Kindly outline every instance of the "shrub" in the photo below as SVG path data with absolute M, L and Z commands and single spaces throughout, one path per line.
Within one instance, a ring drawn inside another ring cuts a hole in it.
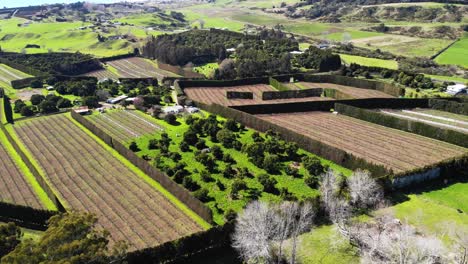
M 32 105 L 38 105 L 43 101 L 45 100 L 45 96 L 43 95 L 37 94 L 35 94 L 31 96 L 30 100 Z
M 40 80 L 37 79 L 33 80 L 30 84 L 31 88 L 42 88 L 43 86 L 43 82 Z
M 224 220 L 227 222 L 231 222 L 235 221 L 235 220 L 237 217 L 237 213 L 231 208 L 227 210 L 224 215 Z
M 284 200 L 290 201 L 294 201 L 297 200 L 297 197 L 293 194 L 286 188 L 281 188 L 280 191 L 280 197 Z
M 297 168 L 290 165 L 286 166 L 285 170 L 286 174 L 291 176 L 296 177 L 299 175 L 299 170 Z
M 228 148 L 232 148 L 233 146 L 233 142 L 236 141 L 236 138 L 233 132 L 229 130 L 225 129 L 221 129 L 223 130 L 218 131 L 216 135 L 216 139 L 225 147 Z
M 57 107 L 60 108 L 69 108 L 73 106 L 72 102 L 69 99 L 65 98 L 60 98 L 57 103 Z
M 213 181 L 213 179 L 209 172 L 207 171 L 202 171 L 200 174 L 201 180 L 204 182 L 209 182 Z
M 263 161 L 263 167 L 267 172 L 272 173 L 276 173 L 279 171 L 280 165 L 279 157 L 277 155 L 273 154 L 266 154 Z
M 207 146 L 206 147 L 206 142 L 205 140 L 200 138 L 196 144 L 195 145 L 196 148 L 200 150 L 202 150 L 206 148 Z
M 308 171 L 310 175 L 321 175 L 325 170 L 324 165 L 323 167 L 320 161 L 320 160 L 316 157 L 307 156 L 303 158 L 302 161 L 304 168 Z
M 231 165 L 227 165 L 223 172 L 223 177 L 229 179 L 234 178 L 237 174 L 236 169 L 235 171 Z
M 87 96 L 83 98 L 83 100 L 82 104 L 91 108 L 96 108 L 100 106 L 99 103 L 98 97 L 94 96 Z
M 191 129 L 190 129 L 184 133 L 184 136 L 183 141 L 187 143 L 189 145 L 195 145 L 198 141 L 198 137 L 196 132 Z
M 129 149 L 134 152 L 139 152 L 140 150 L 140 149 L 135 141 L 132 141 L 129 146 Z
M 221 160 L 223 157 L 223 153 L 222 148 L 217 145 L 215 145 L 211 147 L 211 152 L 216 159 Z
M 319 182 L 319 178 L 317 176 L 313 175 L 308 175 L 310 176 L 306 176 L 304 180 L 306 184 L 307 185 L 313 189 L 314 189 L 318 188 Z
M 180 161 L 182 158 L 182 157 L 179 153 L 175 152 L 171 152 L 169 156 L 169 158 L 176 162 Z
M 226 188 L 224 184 L 219 180 L 218 181 L 217 179 L 216 184 L 221 191 L 224 191 Z
M 203 202 L 208 202 L 210 200 L 209 191 L 205 188 L 203 188 L 196 191 L 195 190 L 194 196 L 198 199 Z
M 239 131 L 238 123 L 235 121 L 231 119 L 229 119 L 225 122 L 224 127 L 224 128 L 229 130 L 235 132 Z
M 170 114 L 166 114 L 164 118 L 164 119 L 167 123 L 172 125 L 176 124 L 177 120 L 177 118 L 174 114 L 168 113 Z
M 25 106 L 27 105 L 23 106 L 20 112 L 22 116 L 26 116 L 26 117 L 34 115 L 34 112 L 32 107 L 30 106 Z
M 14 109 L 13 109 L 15 113 L 20 113 L 23 107 L 27 105 L 20 99 L 19 99 L 15 101 L 14 105 Z
M 38 107 L 39 108 L 41 113 L 50 113 L 57 112 L 58 110 L 55 103 L 52 101 L 45 100 L 41 102 Z
M 232 156 L 230 154 L 226 153 L 223 156 L 223 162 L 230 164 L 232 164 L 236 163 L 236 162 Z
M 276 179 L 265 174 L 262 174 L 258 176 L 258 178 L 259 182 L 263 185 L 264 189 L 263 187 L 264 192 L 271 193 L 277 193 L 278 190 L 277 189 L 275 185 L 277 184 L 277 183 Z
M 184 187 L 192 192 L 197 190 L 201 188 L 200 187 L 191 177 L 187 176 L 183 179 L 183 183 L 182 183 Z
M 244 180 L 239 179 L 235 179 L 232 184 L 231 187 L 231 191 L 230 193 L 231 197 L 236 198 L 238 198 L 239 194 L 240 191 L 245 190 L 247 189 L 247 185 Z
M 190 148 L 186 141 L 182 141 L 179 146 L 180 150 L 183 152 L 187 152 L 191 149 Z
M 148 149 L 153 150 L 158 148 L 158 144 L 159 145 L 157 140 L 155 139 L 150 139 L 148 145 Z

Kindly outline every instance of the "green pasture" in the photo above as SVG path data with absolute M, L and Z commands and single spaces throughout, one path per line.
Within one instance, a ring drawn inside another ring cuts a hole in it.
M 200 28 L 200 20 L 204 20 L 204 28 L 218 28 L 220 29 L 225 28 L 234 31 L 241 31 L 244 27 L 244 23 L 239 22 L 231 20 L 227 17 L 223 16 L 213 16 L 207 15 L 201 12 L 196 12 L 195 9 L 191 10 L 192 9 L 184 9 L 178 11 L 182 12 L 186 16 L 186 20 L 188 20 L 193 27 L 198 26 L 196 27 Z
M 98 33 L 92 32 L 91 29 L 80 30 L 79 27 L 90 25 L 80 22 L 35 22 L 27 26 L 18 27 L 18 24 L 26 23 L 26 20 L 19 18 L 14 18 L 6 20 L 0 20 L 0 45 L 4 51 L 34 53 L 43 53 L 51 51 L 56 52 L 79 52 L 92 54 L 100 57 L 104 57 L 128 53 L 134 46 L 125 40 L 119 40 L 100 42 L 97 40 Z M 145 34 L 143 29 L 132 27 L 123 27 L 112 30 L 109 35 L 132 33 L 138 37 L 144 37 Z M 32 48 L 24 49 L 29 44 L 35 44 L 40 46 L 40 48 Z
M 461 77 L 447 76 L 437 75 L 433 75 L 425 74 L 425 76 L 429 77 L 432 79 L 440 81 L 454 82 L 459 83 L 468 83 L 468 79 L 463 78 Z
M 215 62 L 216 63 L 208 63 L 206 64 L 193 67 L 193 71 L 204 75 L 207 77 L 208 77 L 212 76 L 215 70 L 218 69 L 219 65 L 219 64 Z
M 392 69 L 398 69 L 398 65 L 397 61 L 393 60 L 387 60 L 371 58 L 364 57 L 351 55 L 343 54 L 339 54 L 342 60 L 345 64 L 349 64 L 354 63 L 365 66 L 372 67 L 378 67 Z
M 436 58 L 435 61 L 441 64 L 453 64 L 462 66 L 466 68 L 468 68 L 468 36 L 466 36 L 452 46 Z

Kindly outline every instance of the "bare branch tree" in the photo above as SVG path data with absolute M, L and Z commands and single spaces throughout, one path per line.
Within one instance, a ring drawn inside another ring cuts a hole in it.
M 452 239 L 453 245 L 451 249 L 451 259 L 453 263 L 462 264 L 468 264 L 468 231 L 466 228 L 462 227 L 455 223 L 452 222 L 448 224 L 448 236 Z
M 378 203 L 382 201 L 384 197 L 382 187 L 373 179 L 368 171 L 356 170 L 347 180 L 352 205 L 356 208 L 363 209 L 367 209 L 374 208 Z

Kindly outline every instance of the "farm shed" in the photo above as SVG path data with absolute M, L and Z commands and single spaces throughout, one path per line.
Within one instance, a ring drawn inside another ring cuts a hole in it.
M 455 95 L 460 94 L 467 93 L 467 86 L 462 84 L 455 84 L 457 85 L 452 85 L 447 87 L 447 89 L 446 93 L 451 95 Z
M 179 105 L 174 105 L 176 106 L 171 106 L 165 107 L 162 109 L 163 113 L 168 114 L 175 114 L 183 112 L 184 108 L 183 107 Z
M 128 96 L 124 95 L 120 95 L 122 96 L 119 96 L 115 98 L 111 98 L 106 101 L 107 103 L 114 104 L 119 103 L 119 102 L 128 98 Z
M 91 114 L 90 113 L 91 111 L 90 110 L 87 106 L 83 106 L 73 110 L 75 112 L 81 115 Z

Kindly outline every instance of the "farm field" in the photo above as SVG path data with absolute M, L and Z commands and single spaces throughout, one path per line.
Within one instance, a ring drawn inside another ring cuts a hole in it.
M 148 118 L 140 114 L 135 111 L 124 110 L 120 111 L 113 111 L 102 114 L 96 114 L 88 117 L 90 121 L 94 123 L 108 134 L 114 138 L 122 142 L 126 142 L 132 139 L 140 137 L 146 135 L 154 133 L 154 132 L 163 130 L 161 126 L 157 125 Z
M 420 109 L 413 109 L 409 110 L 380 110 L 382 113 L 393 116 L 401 118 L 420 122 L 448 129 L 450 129 L 465 133 L 468 133 L 468 117 L 463 115 L 459 115 L 441 111 L 434 110 Z
M 387 60 L 371 58 L 350 55 L 344 54 L 339 54 L 343 62 L 348 65 L 352 63 L 354 63 L 365 66 L 370 67 L 379 67 L 391 69 L 398 69 L 398 62 L 394 60 Z
M 91 212 L 97 215 L 99 224 L 110 232 L 113 243 L 122 240 L 128 241 L 132 250 L 153 246 L 169 241 L 203 230 L 197 219 L 189 217 L 187 210 L 176 204 L 174 198 L 158 184 L 140 171 L 128 164 L 130 163 L 116 154 L 74 122 L 68 115 L 57 115 L 15 123 L 14 129 L 22 143 L 26 146 L 43 173 L 44 173 L 66 207 Z
M 325 97 L 316 97 L 300 98 L 288 99 L 266 100 L 262 100 L 262 93 L 268 91 L 278 91 L 268 84 L 257 84 L 253 85 L 247 85 L 228 87 L 192 87 L 184 89 L 184 91 L 191 100 L 208 104 L 214 103 L 227 106 L 258 104 L 273 104 L 277 103 L 300 102 L 310 101 L 333 100 Z M 226 94 L 228 91 L 245 92 L 253 92 L 253 99 L 227 99 Z
M 33 175 L 28 171 L 26 165 L 23 164 L 19 156 L 14 159 L 12 155 L 17 155 L 1 130 L 0 133 L 0 201 L 8 203 L 21 205 L 41 209 L 46 209 L 48 205 L 52 209 L 53 205 L 43 203 L 40 198 L 42 194 L 43 199 L 47 200 L 46 195 L 35 180 Z
M 299 85 L 306 88 L 306 89 L 311 88 L 323 88 L 334 89 L 338 91 L 342 92 L 356 99 L 371 98 L 392 98 L 394 97 L 390 95 L 380 91 L 369 89 L 358 88 L 349 86 L 340 85 L 329 83 L 319 83 L 303 82 L 299 82 Z
M 11 97 L 15 95 L 16 91 L 16 90 L 11 87 L 11 81 L 16 80 L 32 77 L 31 75 L 25 73 L 10 67 L 4 64 L 0 64 L 0 86 L 5 89 L 6 94 L 10 96 Z
M 177 77 L 177 75 L 173 73 L 159 69 L 156 63 L 144 58 L 133 57 L 131 58 L 121 59 L 112 61 L 108 61 L 106 64 L 117 70 L 118 75 L 122 78 L 152 78 L 156 77 L 159 79 L 166 77 Z
M 187 187 L 185 181 L 178 180 L 174 172 L 168 172 L 172 168 L 183 163 L 188 165 L 184 168 L 189 172 L 184 178 L 190 178 L 203 189 L 208 190 L 210 199 L 203 202 L 212 210 L 215 223 L 224 224 L 224 214 L 230 210 L 239 211 L 252 199 L 257 199 L 275 201 L 280 201 L 282 196 L 281 192 L 264 192 L 258 178 L 259 174 L 268 174 L 277 181 L 276 188 L 280 189 L 284 188 L 294 196 L 303 198 L 314 197 L 318 194 L 317 190 L 310 187 L 304 182 L 307 174 L 304 168 L 300 167 L 297 176 L 290 176 L 282 169 L 275 173 L 269 173 L 253 164 L 246 153 L 238 149 L 225 147 L 221 143 L 212 141 L 209 136 L 199 136 L 205 141 L 206 147 L 211 148 L 215 146 L 220 147 L 223 153 L 232 157 L 233 162 L 226 162 L 224 156 L 216 159 L 215 170 L 209 174 L 211 179 L 204 179 L 201 174 L 208 169 L 197 158 L 198 149 L 191 146 L 189 150 L 183 151 L 179 147 L 190 126 L 186 123 L 187 117 L 181 117 L 177 119 L 178 124 L 172 125 L 161 119 L 147 118 L 134 120 L 133 132 L 139 131 L 138 127 L 146 125 L 148 121 L 161 127 L 164 131 L 158 130 L 151 134 L 147 134 L 125 143 L 128 147 L 132 141 L 136 143 L 140 150 L 136 152 L 140 157 L 146 156 L 150 163 L 166 172 L 177 182 L 187 188 L 194 188 L 193 186 Z M 162 153 L 160 148 L 149 148 L 150 140 L 161 140 L 163 132 L 167 134 L 170 140 L 169 155 Z M 255 131 L 248 129 L 235 133 L 242 144 L 253 144 L 253 135 Z M 240 179 L 246 183 L 247 189 L 240 192 L 239 197 L 233 198 L 230 193 L 233 183 Z M 88 119 L 101 129 L 114 127 L 114 131 L 119 129 L 114 121 L 107 120 L 107 125 L 102 122 L 97 122 L 92 116 Z M 350 171 L 331 162 L 320 158 L 321 163 L 348 176 Z M 203 112 L 192 116 L 196 118 L 203 119 L 207 117 L 209 113 Z M 242 169 L 247 169 L 252 176 L 242 176 L 237 173 Z M 290 166 L 291 161 L 281 161 L 279 165 L 283 168 Z M 172 160 L 172 153 L 177 153 L 181 155 L 180 160 Z M 297 155 L 302 156 L 306 155 L 315 156 L 300 149 Z M 225 176 L 225 169 L 231 166 L 235 169 Z M 218 122 L 225 122 L 225 118 L 217 117 Z M 117 121 L 118 115 L 112 115 L 113 120 Z M 199 189 L 190 189 L 195 195 Z
M 259 115 L 260 118 L 285 127 L 319 141 L 324 143 L 344 150 L 349 153 L 373 163 L 381 165 L 396 172 L 403 172 L 422 167 L 465 154 L 468 150 L 454 145 L 397 130 L 384 127 L 349 117 L 323 112 L 307 112 L 303 113 Z
M 111 68 L 108 66 L 103 69 L 95 71 L 90 72 L 83 75 L 83 76 L 87 76 L 94 77 L 98 78 L 98 80 L 107 79 L 116 79 L 120 78 L 120 76 L 108 69 Z
M 436 62 L 442 64 L 453 64 L 462 66 L 466 68 L 468 68 L 468 36 L 466 36 L 452 46 L 440 55 L 435 59 Z

